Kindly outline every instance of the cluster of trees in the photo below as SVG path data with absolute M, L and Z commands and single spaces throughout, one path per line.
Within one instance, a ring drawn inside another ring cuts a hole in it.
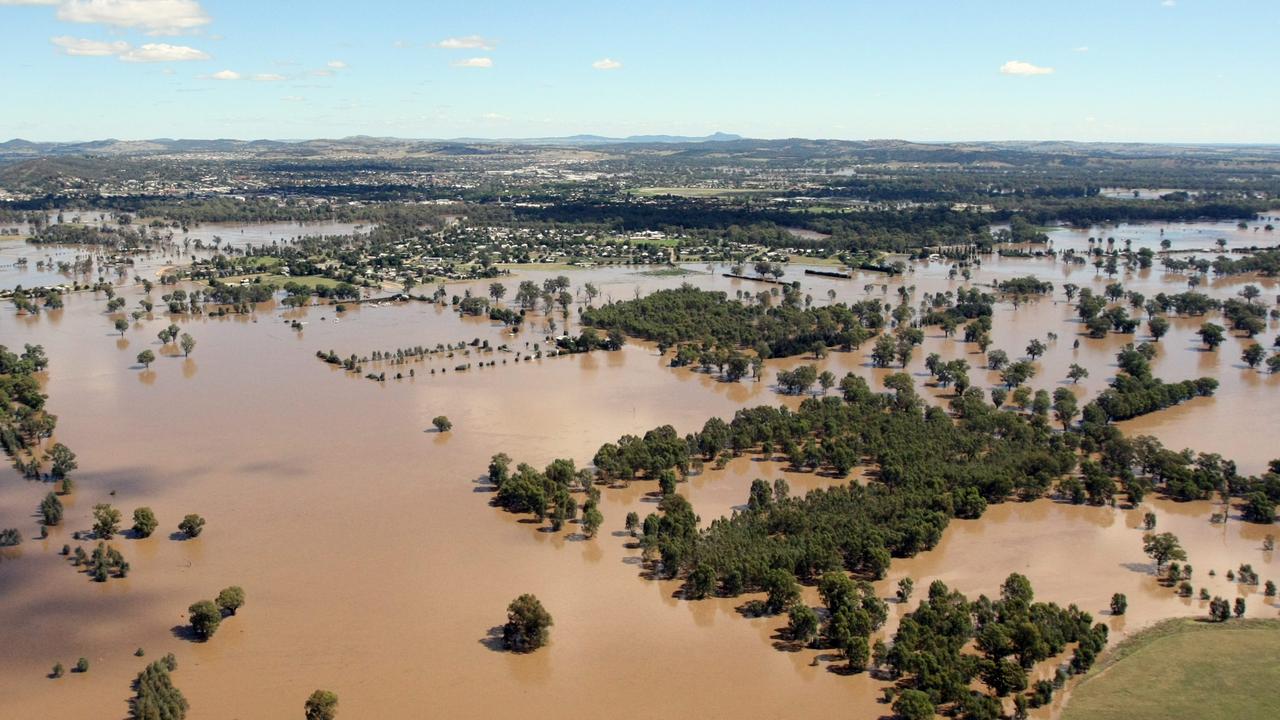
M 1212 266 L 1215 273 L 1219 275 L 1235 275 L 1255 272 L 1267 277 L 1274 277 L 1280 274 L 1280 249 L 1265 249 L 1237 258 L 1231 258 L 1224 256 L 1220 256 L 1213 261 Z
M 1045 295 L 1052 293 L 1054 287 L 1051 282 L 1040 280 L 1032 275 L 1029 275 L 996 282 L 996 288 L 1002 293 L 1020 296 Z
M 38 315 L 42 307 L 47 310 L 55 310 L 64 307 L 62 292 L 56 288 L 41 288 L 25 289 L 21 286 L 16 286 L 10 297 L 10 301 L 18 314 Z
M 1065 609 L 1053 603 L 1035 602 L 1031 584 L 1023 575 L 1011 574 L 1002 585 L 1000 598 L 994 601 L 982 595 L 974 602 L 937 580 L 930 585 L 928 596 L 916 610 L 904 616 L 890 646 L 881 652 L 884 664 L 901 689 L 894 710 L 900 712 L 899 703 L 912 711 L 927 710 L 928 714 L 913 717 L 932 717 L 933 713 L 946 708 L 963 717 L 996 718 L 1003 716 L 1001 702 L 971 688 L 977 678 L 997 697 L 1015 694 L 1015 704 L 1025 716 L 1026 706 L 1043 704 L 1053 692 L 1053 682 L 1038 683 L 1031 694 L 1021 695 L 1029 687 L 1028 672 L 1037 663 L 1063 653 L 1069 644 L 1077 643 L 1067 673 L 1082 673 L 1088 670 L 1107 641 L 1108 632 L 1104 623 L 1093 624 L 1091 616 L 1073 605 Z
M 489 480 L 496 488 L 494 504 L 515 513 L 531 513 L 541 520 L 550 517 L 552 529 L 559 532 L 568 521 L 577 519 L 581 508 L 580 527 L 584 536 L 593 538 L 604 520 L 598 508 L 600 492 L 594 485 L 595 476 L 589 471 L 577 469 L 572 459 L 558 459 L 549 464 L 543 473 L 522 462 L 512 471 L 510 458 L 502 452 L 493 456 L 488 469 Z M 586 495 L 580 508 L 574 493 L 580 491 Z
M 160 338 L 163 343 L 167 344 L 175 341 L 176 338 L 185 358 L 196 348 L 197 342 L 190 333 L 181 333 L 179 336 L 179 329 L 174 325 L 170 325 L 169 327 L 161 331 Z
M 240 607 L 244 606 L 245 596 L 243 589 L 238 586 L 230 586 L 222 590 L 214 600 L 201 600 L 194 603 L 189 607 L 189 619 L 194 635 L 203 640 L 208 640 L 214 635 L 225 617 L 234 616 Z
M 882 575 L 892 556 L 906 557 L 934 546 L 951 517 L 978 517 L 989 502 L 1001 502 L 1016 492 L 1035 498 L 1076 465 L 1072 445 L 1043 422 L 1001 411 L 982 401 L 973 388 L 957 400 L 958 422 L 940 408 L 925 409 L 906 375 L 898 374 L 885 380 L 892 394 L 873 394 L 861 378 L 850 374 L 841 384 L 843 398 L 806 399 L 795 413 L 785 408 L 760 407 L 739 411 L 731 423 L 710 419 L 701 432 L 681 438 L 669 426 L 604 445 L 594 458 L 597 474 L 604 481 L 629 481 L 637 477 L 656 480 L 686 473 L 694 461 L 758 448 L 768 456 L 781 449 L 796 469 L 825 469 L 842 476 L 862 461 L 878 467 L 878 482 L 818 489 L 801 498 L 754 493 L 750 511 L 714 521 L 709 529 L 698 533 L 683 499 L 665 498 L 658 512 L 644 519 L 641 542 L 661 575 L 703 580 L 726 596 L 764 588 L 773 570 L 783 570 L 803 581 L 812 582 L 826 572 L 841 569 L 872 578 Z
M 121 578 L 127 577 L 130 570 L 130 565 L 116 548 L 100 540 L 90 556 L 86 554 L 82 546 L 77 546 L 71 558 L 71 564 L 76 567 L 83 567 L 90 578 L 97 582 L 106 582 L 110 576 Z M 67 553 L 68 548 L 64 545 L 63 552 Z
M 556 344 L 561 351 L 572 354 L 590 352 L 599 349 L 610 351 L 620 350 L 625 345 L 625 336 L 617 330 L 610 330 L 607 335 L 603 337 L 593 328 L 588 327 L 583 329 L 579 336 L 575 338 L 567 335 L 557 339 Z
M 725 293 L 701 290 L 685 283 L 681 288 L 659 291 L 642 298 L 612 303 L 583 311 L 583 324 L 658 342 L 661 349 L 683 343 L 698 342 L 708 347 L 728 350 L 751 349 L 760 357 L 785 357 L 811 351 L 817 346 L 857 347 L 886 323 L 879 301 L 865 301 L 852 306 L 841 304 L 804 307 L 799 291 L 789 288 L 784 291 L 782 302 L 776 306 L 766 299 L 751 305 L 728 299 Z M 766 292 L 762 298 L 773 297 Z
M 1128 419 L 1163 409 L 1196 397 L 1212 396 L 1219 384 L 1216 379 L 1208 377 L 1168 384 L 1152 375 L 1149 361 L 1156 355 L 1154 346 L 1145 342 L 1135 346 L 1129 344 L 1116 355 L 1120 370 L 1110 383 L 1110 387 L 1082 408 L 1083 422 L 1088 433 L 1091 426 Z
M 43 411 L 46 398 L 35 375 L 48 367 L 48 360 L 42 346 L 27 344 L 21 354 L 10 351 L 6 346 L 0 344 L 0 446 L 13 459 L 18 470 L 28 477 L 38 474 L 38 465 L 29 450 L 42 439 L 51 436 L 56 425 L 56 416 Z M 68 472 L 73 468 L 62 467 Z
M 45 225 L 26 240 L 34 244 L 61 244 L 102 246 L 118 252 L 125 252 L 149 249 L 158 244 L 158 237 L 148 237 L 146 228 L 135 228 L 125 224 L 114 226 L 105 224 L 98 226 L 83 224 L 58 223 Z
M 788 632 L 794 642 L 812 644 L 839 651 L 852 672 L 862 672 L 872 663 L 872 654 L 869 636 L 882 627 L 888 616 L 887 604 L 876 596 L 874 587 L 864 580 L 854 580 L 842 571 L 833 571 L 823 574 L 818 583 L 818 590 L 826 611 L 821 616 L 811 608 L 799 601 L 800 596 L 794 578 L 784 570 L 773 571 L 770 581 L 770 589 L 764 610 L 776 612 L 786 609 L 789 617 Z
M 783 370 L 778 372 L 776 377 L 778 386 L 784 393 L 796 395 L 809 392 L 810 388 L 817 382 L 823 394 L 835 385 L 835 377 L 833 373 L 825 370 L 820 373 L 814 365 L 802 365 L 790 370 Z
M 1235 463 L 1215 453 L 1195 453 L 1188 449 L 1177 451 L 1167 449 L 1154 437 L 1138 436 L 1131 439 L 1120 437 L 1111 438 L 1105 443 L 1102 464 L 1121 476 L 1132 496 L 1140 500 L 1146 490 L 1156 489 L 1177 500 L 1194 500 L 1207 498 L 1214 492 L 1248 499 L 1257 491 L 1265 499 L 1280 499 L 1280 461 L 1273 461 L 1268 472 L 1259 478 L 1239 476 Z M 1258 504 L 1260 510 L 1267 506 L 1261 500 Z M 1258 521 L 1266 522 L 1259 516 Z
M 129 701 L 130 715 L 131 720 L 183 720 L 189 707 L 189 703 L 181 692 L 173 683 L 170 673 L 177 669 L 177 659 L 170 653 L 162 659 L 150 663 L 136 678 L 133 683 L 134 695 Z

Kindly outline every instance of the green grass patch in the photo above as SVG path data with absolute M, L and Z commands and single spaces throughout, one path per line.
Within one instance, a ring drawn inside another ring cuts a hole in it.
M 270 273 L 257 273 L 230 277 L 222 279 L 225 284 L 232 285 L 237 284 L 246 279 L 251 281 L 258 279 L 265 284 L 274 284 L 279 287 L 283 287 L 287 282 L 294 282 L 304 285 L 313 286 L 336 287 L 341 281 L 321 276 L 287 276 Z
M 282 263 L 281 258 L 258 256 L 243 258 L 242 262 L 249 268 L 263 272 L 273 270 L 279 267 Z
M 1185 619 L 1165 621 L 1122 642 L 1074 689 L 1062 716 L 1063 720 L 1164 720 L 1168 718 L 1196 718 L 1200 720 L 1258 720 L 1280 718 L 1280 620 L 1235 620 L 1224 623 L 1208 623 Z
M 631 245 L 651 245 L 665 247 L 674 247 L 678 246 L 680 242 L 677 238 L 666 237 L 658 239 L 630 239 Z M 623 240 L 628 238 L 619 238 Z
M 522 271 L 550 271 L 573 270 L 590 269 L 583 266 L 574 265 L 566 263 L 500 263 L 495 265 L 497 267 L 515 272 Z
M 844 264 L 839 257 L 816 257 L 797 255 L 790 255 L 790 263 L 796 265 L 804 265 L 826 267 L 842 267 Z

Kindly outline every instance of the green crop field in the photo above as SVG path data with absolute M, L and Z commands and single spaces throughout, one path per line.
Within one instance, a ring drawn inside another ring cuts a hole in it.
M 1063 720 L 1163 720 L 1167 718 L 1195 718 L 1199 720 L 1258 720 L 1280 718 L 1280 620 L 1252 620 L 1209 623 L 1181 619 L 1168 621 L 1138 634 L 1121 644 L 1107 660 L 1097 666 L 1072 693 L 1062 716 Z

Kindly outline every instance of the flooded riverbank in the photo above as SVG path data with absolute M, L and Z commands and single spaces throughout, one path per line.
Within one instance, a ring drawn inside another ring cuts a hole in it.
M 494 323 L 425 303 L 353 308 L 339 317 L 329 305 L 290 310 L 263 304 L 252 316 L 173 318 L 200 342 L 190 359 L 161 348 L 155 334 L 172 320 L 157 313 L 118 336 L 100 294 L 77 293 L 61 309 L 32 317 L 0 312 L 0 334 L 5 345 L 43 344 L 52 362 L 44 380 L 59 439 L 75 449 L 81 464 L 63 524 L 39 541 L 32 513 L 49 486 L 0 469 L 0 527 L 19 527 L 25 542 L 0 553 L 0 621 L 9 651 L 0 661 L 0 716 L 66 718 L 125 716 L 130 681 L 147 661 L 174 651 L 180 662 L 173 680 L 192 703 L 191 719 L 291 717 L 315 687 L 334 688 L 351 717 L 509 717 L 577 709 L 620 716 L 804 717 L 836 711 L 861 717 L 887 713 L 869 676 L 843 677 L 811 664 L 818 651 L 782 652 L 772 646 L 785 618 L 742 619 L 735 609 L 741 600 L 680 601 L 673 583 L 644 580 L 622 528 L 626 512 L 653 509 L 644 483 L 603 495 L 604 526 L 594 541 L 548 533 L 492 507 L 477 480 L 495 451 L 539 465 L 563 456 L 585 464 L 602 443 L 668 423 L 683 434 L 745 406 L 800 402 L 775 393 L 776 372 L 803 363 L 864 375 L 877 390 L 886 371 L 869 367 L 868 350 L 767 362 L 764 382 L 727 383 L 697 370 L 669 369 L 650 344 L 633 341 L 622 350 L 521 362 L 455 373 L 456 360 L 441 358 L 407 366 L 450 371 L 377 384 L 318 361 L 314 351 L 334 349 L 339 355 L 479 339 L 525 351 L 524 342 L 547 343 L 541 316 L 514 339 Z M 1140 513 L 1154 508 L 1161 530 L 1178 534 L 1196 569 L 1195 585 L 1230 598 L 1246 593 L 1251 617 L 1275 614 L 1256 588 L 1228 585 L 1223 573 L 1246 562 L 1272 580 L 1272 555 L 1260 550 L 1265 528 L 1238 522 L 1210 525 L 1211 504 L 1151 501 L 1138 510 L 1079 507 L 1043 501 L 994 505 L 980 521 L 953 521 L 935 550 L 895 564 L 878 589 L 887 598 L 898 577 L 913 576 L 919 589 L 936 577 L 966 593 L 994 593 L 1010 571 L 1028 575 L 1040 599 L 1080 605 L 1122 633 L 1164 617 L 1204 613 L 1202 606 L 1156 584 L 1141 548 Z M 1279 378 L 1242 367 L 1239 338 L 1231 338 L 1215 353 L 1199 352 L 1194 319 L 1175 319 L 1152 367 L 1171 381 L 1208 374 L 1222 382 L 1217 395 L 1120 425 L 1124 431 L 1237 459 L 1243 473 L 1258 473 L 1276 453 L 1268 440 L 1280 415 Z M 992 345 L 1019 357 L 1030 338 L 1057 333 L 1031 386 L 1054 390 L 1075 362 L 1091 371 L 1074 389 L 1086 398 L 1106 387 L 1119 347 L 1144 335 L 1075 340 L 1080 328 L 1059 289 L 1052 300 L 997 305 Z M 127 579 L 95 584 L 56 553 L 75 531 L 87 531 L 97 502 L 154 508 L 162 527 L 151 539 L 114 541 L 134 569 Z M 795 493 L 834 481 L 746 457 L 680 485 L 705 523 L 745 503 L 751 479 L 785 477 Z M 785 273 L 818 303 L 895 297 L 898 285 L 915 285 L 916 296 L 965 286 L 936 261 L 897 278 L 858 272 L 851 281 L 808 276 L 795 264 Z M 535 592 L 556 619 L 550 647 L 529 657 L 496 652 L 490 634 L 512 597 Z M 707 273 L 682 277 L 642 276 L 635 267 L 566 272 L 576 289 L 589 280 L 615 301 L 686 282 L 727 292 L 768 290 L 769 285 Z M 244 586 L 248 603 L 208 644 L 183 639 L 187 606 L 229 585 Z M 988 388 L 1000 380 L 982 367 L 975 348 L 931 328 L 907 369 L 930 401 L 945 403 L 951 391 L 924 387 L 926 354 L 969 358 L 976 386 Z M 1026 274 L 1102 289 L 1106 276 L 1041 260 L 990 258 L 973 279 L 981 284 Z M 1120 280 L 1145 293 L 1182 290 L 1186 282 L 1153 269 Z M 1252 281 L 1274 297 L 1276 281 L 1232 277 L 1201 288 L 1224 299 Z M 204 534 L 189 542 L 169 539 L 181 516 L 191 511 L 209 520 Z M 81 655 L 91 660 L 91 672 L 47 680 L 54 662 L 70 665 Z M 1129 615 L 1111 619 L 1102 612 L 1112 592 L 1129 594 Z M 536 270 L 500 279 L 509 286 L 561 273 Z M 485 294 L 485 282 L 449 284 L 448 292 Z M 145 372 L 133 360 L 144 348 L 162 356 Z M 118 282 L 132 308 L 142 291 L 128 278 Z M 453 420 L 451 434 L 429 430 L 436 414 Z M 889 633 L 907 607 L 892 605 Z

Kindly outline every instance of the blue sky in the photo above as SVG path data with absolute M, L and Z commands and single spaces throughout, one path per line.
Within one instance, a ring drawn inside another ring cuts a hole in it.
M 1 0 L 0 139 L 67 140 L 168 137 L 301 138 L 371 135 L 421 138 L 732 132 L 755 137 L 903 138 L 918 140 L 1049 139 L 1202 142 L 1280 142 L 1280 103 L 1275 71 L 1280 68 L 1280 3 L 1275 0 L 1146 0 L 791 2 L 443 2 L 179 0 Z

